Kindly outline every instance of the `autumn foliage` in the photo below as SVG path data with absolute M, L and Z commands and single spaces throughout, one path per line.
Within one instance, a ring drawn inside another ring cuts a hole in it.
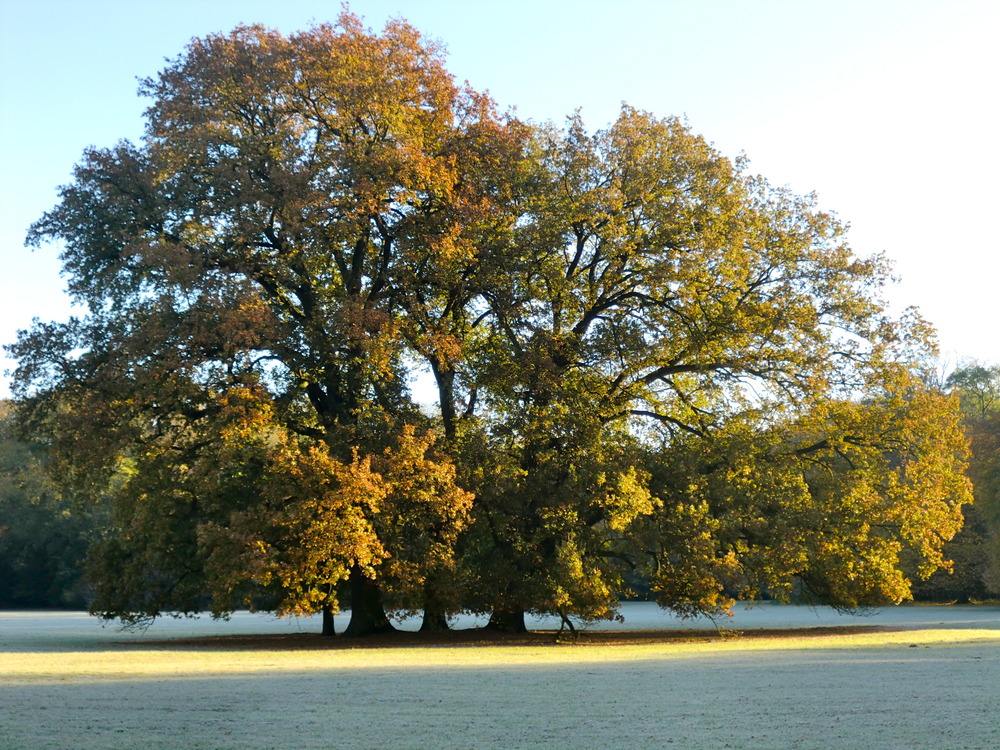
M 24 422 L 49 436 L 55 470 L 78 491 L 112 499 L 114 531 L 91 548 L 96 613 L 133 621 L 167 612 L 259 608 L 284 612 L 352 610 L 351 635 L 391 628 L 385 613 L 424 611 L 426 627 L 442 627 L 454 611 L 489 612 L 493 626 L 517 630 L 532 610 L 583 619 L 614 617 L 618 599 L 642 580 L 660 604 L 686 614 L 724 611 L 735 596 L 809 596 L 847 608 L 907 598 L 911 588 L 901 559 L 916 559 L 920 576 L 946 565 L 941 546 L 957 532 L 969 494 L 957 405 L 922 378 L 934 336 L 914 312 L 893 321 L 878 297 L 889 273 L 883 259 L 856 257 L 837 218 L 727 159 L 680 121 L 624 107 L 616 123 L 592 133 L 573 115 L 564 128 L 521 122 L 448 74 L 441 50 L 400 20 L 375 34 L 346 11 L 336 23 L 287 36 L 255 25 L 197 40 L 141 89 L 150 101 L 143 141 L 87 151 L 56 206 L 31 228 L 30 242 L 60 241 L 71 291 L 90 312 L 65 324 L 39 324 L 11 347 L 19 360 L 16 386 Z M 436 409 L 420 408 L 409 378 L 419 368 L 433 375 Z

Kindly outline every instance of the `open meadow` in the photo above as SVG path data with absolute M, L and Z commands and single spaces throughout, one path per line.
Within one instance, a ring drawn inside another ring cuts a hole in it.
M 846 617 L 824 609 L 770 605 L 737 610 L 728 636 L 719 637 L 710 621 L 675 621 L 646 604 L 625 604 L 625 623 L 584 632 L 576 642 L 556 644 L 550 635 L 474 645 L 427 645 L 402 638 L 400 646 L 319 638 L 315 620 L 283 620 L 240 613 L 229 622 L 166 620 L 141 633 L 123 633 L 78 613 L 0 613 L 0 748 L 560 748 L 678 747 L 689 748 L 935 748 L 984 750 L 997 747 L 1000 734 L 1000 607 L 906 607 L 881 610 L 869 617 Z M 551 621 L 534 621 L 531 628 L 552 628 Z

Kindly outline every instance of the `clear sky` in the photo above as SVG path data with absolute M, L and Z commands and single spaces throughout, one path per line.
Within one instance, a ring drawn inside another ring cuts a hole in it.
M 890 293 L 895 307 L 916 306 L 938 327 L 945 364 L 968 358 L 1000 363 L 1000 339 L 996 332 L 1000 241 L 994 226 L 1000 219 L 1000 0 L 616 0 L 477 0 L 355 0 L 350 8 L 379 30 L 388 17 L 400 16 L 448 47 L 450 71 L 527 119 L 558 121 L 579 107 L 593 129 L 610 123 L 623 101 L 658 115 L 686 115 L 691 126 L 728 155 L 747 153 L 752 169 L 776 184 L 818 194 L 820 205 L 852 223 L 851 243 L 860 256 L 882 251 L 893 260 L 900 281 Z M 137 78 L 153 75 L 193 37 L 260 22 L 286 33 L 336 18 L 341 3 L 325 0 L 0 0 L 0 343 L 8 343 L 34 318 L 61 319 L 70 314 L 55 246 L 32 252 L 22 246 L 27 227 L 53 205 L 86 145 L 111 146 L 118 140 L 141 138 L 145 103 L 136 96 Z M 6 376 L 0 378 L 0 398 L 8 393 Z

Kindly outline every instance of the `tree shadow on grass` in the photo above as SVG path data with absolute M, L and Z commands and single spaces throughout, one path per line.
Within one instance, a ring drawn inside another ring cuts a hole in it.
M 873 625 L 863 626 L 852 625 L 801 628 L 750 629 L 741 631 L 725 629 L 713 631 L 701 629 L 679 630 L 608 631 L 590 630 L 577 631 L 572 637 L 559 630 L 538 630 L 520 634 L 506 633 L 484 628 L 453 630 L 435 633 L 398 631 L 359 638 L 349 638 L 342 635 L 331 637 L 308 633 L 203 636 L 120 642 L 123 646 L 146 648 L 283 651 L 373 648 L 456 647 L 533 646 L 623 646 L 649 644 L 706 643 L 742 639 L 805 638 L 895 631 L 900 628 Z

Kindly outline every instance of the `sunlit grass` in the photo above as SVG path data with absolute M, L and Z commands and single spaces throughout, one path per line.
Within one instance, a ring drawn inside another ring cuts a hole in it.
M 1000 630 L 976 629 L 927 629 L 897 632 L 874 632 L 818 636 L 732 637 L 721 640 L 617 645 L 594 645 L 583 642 L 535 646 L 478 646 L 367 648 L 292 651 L 282 650 L 191 649 L 167 647 L 153 649 L 130 646 L 104 651 L 57 653 L 0 653 L 0 675 L 6 684 L 49 682 L 91 682 L 111 680 L 155 680 L 274 675 L 303 675 L 322 672 L 372 670 L 531 668 L 664 661 L 725 654 L 829 650 L 896 649 L 923 647 L 1000 646 Z
M 671 633 L 668 640 L 631 639 L 611 646 L 589 632 L 573 643 L 451 645 L 378 647 L 372 642 L 325 641 L 304 624 L 261 623 L 245 618 L 226 627 L 162 627 L 140 635 L 99 629 L 80 615 L 0 616 L 0 749 L 52 747 L 80 750 L 247 750 L 329 750 L 512 748 L 735 748 L 817 750 L 836 748 L 987 750 L 995 747 L 1000 715 L 1000 629 L 991 610 L 947 609 L 911 629 L 891 630 L 873 620 L 852 621 L 846 630 L 753 631 L 720 638 L 712 631 Z M 795 612 L 759 612 L 774 628 L 775 617 Z M 797 618 L 828 629 L 831 619 Z

